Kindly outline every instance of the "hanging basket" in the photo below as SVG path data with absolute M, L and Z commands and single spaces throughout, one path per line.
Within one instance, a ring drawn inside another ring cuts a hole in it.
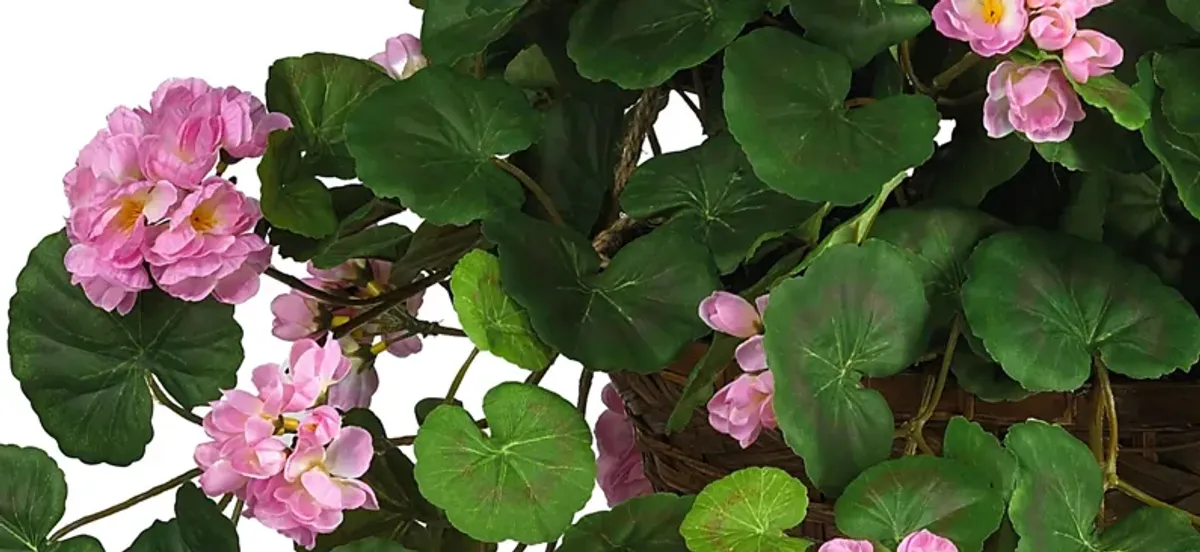
M 833 499 L 818 492 L 806 478 L 802 461 L 785 442 L 779 430 L 765 430 L 752 446 L 743 450 L 734 439 L 711 428 L 704 408 L 696 409 L 684 430 L 667 434 L 667 420 L 680 397 L 689 373 L 708 348 L 698 342 L 687 347 L 675 362 L 657 374 L 611 373 L 612 383 L 623 398 L 643 456 L 645 473 L 657 491 L 694 495 L 714 481 L 746 467 L 767 466 L 780 468 L 803 480 L 809 488 L 811 502 L 805 522 L 791 532 L 820 542 L 838 536 L 833 515 Z M 1123 479 L 1165 502 L 1200 515 L 1200 379 L 1183 378 L 1154 381 L 1113 380 L 1113 391 L 1119 415 L 1121 452 L 1118 469 Z M 957 387 L 951 377 L 924 434 L 932 447 L 939 450 L 946 421 L 955 416 L 964 416 L 1000 436 L 1010 426 L 1032 418 L 1058 423 L 1086 442 L 1096 407 L 1088 386 L 1074 393 L 1041 393 L 1017 402 L 984 402 Z M 898 426 L 916 415 L 930 373 L 936 373 L 936 366 L 918 365 L 916 369 L 888 378 L 863 380 L 864 386 L 878 390 L 892 407 Z M 1110 523 L 1141 504 L 1114 491 L 1106 497 L 1106 514 Z M 716 380 L 719 386 L 730 382 L 741 372 L 732 362 Z M 894 442 L 898 454 L 905 443 L 903 437 Z

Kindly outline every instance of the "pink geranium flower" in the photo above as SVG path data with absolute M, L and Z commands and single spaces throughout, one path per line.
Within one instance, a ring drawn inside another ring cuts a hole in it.
M 595 428 L 596 442 L 598 450 L 597 471 L 597 483 L 606 496 L 609 507 L 613 507 L 628 500 L 653 493 L 653 487 L 644 474 L 641 454 L 636 445 L 634 428 L 631 421 L 627 418 L 623 402 L 611 383 L 604 387 L 601 397 L 607 409 L 599 415 Z
M 772 372 L 745 373 L 716 393 L 707 405 L 710 425 L 719 432 L 729 435 L 737 440 L 742 448 L 747 448 L 756 441 L 764 428 L 775 429 L 777 425 L 773 404 L 774 382 Z
M 1078 19 L 1088 15 L 1092 9 L 1110 4 L 1113 0 L 1027 0 L 1028 7 L 1032 10 L 1047 8 L 1062 8 L 1072 19 Z
M 345 377 L 330 387 L 328 394 L 328 403 L 344 412 L 357 408 L 366 408 L 370 407 L 373 396 L 377 391 L 379 386 L 379 376 L 374 364 L 374 358 L 357 355 L 350 356 L 351 369 Z
M 81 286 L 87 297 L 94 305 L 108 312 L 115 311 L 122 315 L 128 314 L 134 307 L 138 293 L 152 287 L 150 277 L 143 265 L 141 258 L 119 260 L 103 255 L 97 247 L 87 244 L 76 244 L 69 249 L 64 258 L 64 264 L 71 276 L 71 284 Z
M 328 340 L 323 347 L 314 341 L 305 339 L 295 342 L 291 349 L 289 360 L 289 371 L 294 387 L 295 395 L 312 404 L 334 384 L 347 376 L 351 366 L 349 359 L 344 355 L 339 344 L 333 340 Z
M 936 29 L 944 36 L 969 43 L 973 51 L 984 57 L 1007 54 L 1017 47 L 1024 40 L 1029 15 L 1023 0 L 939 0 L 931 12 Z
M 699 310 L 699 316 L 709 327 L 717 331 L 737 337 L 748 338 L 761 333 L 763 325 L 760 310 L 765 311 L 766 299 L 760 297 L 758 308 L 738 295 L 723 291 L 716 291 L 700 303 Z
M 142 116 L 147 120 L 147 133 L 139 147 L 139 162 L 142 173 L 151 179 L 168 181 L 178 187 L 191 190 L 199 186 L 209 172 L 216 165 L 223 132 L 220 95 L 197 78 L 181 81 L 167 81 L 155 93 L 151 111 Z
M 256 97 L 235 87 L 227 87 L 222 93 L 220 109 L 220 116 L 222 124 L 222 134 L 221 145 L 233 158 L 259 158 L 266 152 L 269 136 L 272 132 L 292 128 L 292 123 L 289 117 L 280 113 L 268 113 L 264 104 Z
M 987 86 L 988 97 L 984 105 L 984 125 L 989 137 L 1000 138 L 1015 131 L 1022 132 L 1031 142 L 1060 142 L 1066 140 L 1072 132 L 1074 124 L 1086 117 L 1081 102 L 1058 63 L 1048 62 L 1038 65 L 1023 65 L 1008 60 L 998 65 L 989 77 Z
M 927 530 L 923 530 L 909 535 L 902 541 L 897 549 L 897 552 L 958 552 L 957 547 L 949 540 L 932 533 Z
M 873 552 L 873 546 L 869 541 L 861 540 L 855 540 L 838 538 L 828 541 L 821 546 L 818 552 Z
M 1029 34 L 1039 48 L 1049 51 L 1055 51 L 1060 50 L 1067 46 L 1075 36 L 1077 29 L 1075 17 L 1060 8 L 1050 7 L 1038 11 L 1029 24 Z
M 1062 54 L 1063 64 L 1067 73 L 1078 83 L 1087 83 L 1090 78 L 1110 74 L 1116 66 L 1120 65 L 1124 58 L 1123 48 L 1116 41 L 1100 32 L 1091 30 L 1080 30 L 1063 50 Z
M 275 337 L 287 341 L 296 341 L 302 339 L 317 339 L 323 336 L 329 330 L 321 324 L 321 316 L 320 303 L 316 300 L 301 292 L 293 290 L 274 299 L 271 304 L 271 309 L 274 316 L 272 332 Z M 308 280 L 308 284 L 320 283 L 315 280 Z
M 387 70 L 390 76 L 395 79 L 402 80 L 409 78 L 418 71 L 428 65 L 428 60 L 422 55 L 421 42 L 417 37 L 409 34 L 402 34 L 396 37 L 387 40 L 384 52 L 372 56 L 371 60 Z

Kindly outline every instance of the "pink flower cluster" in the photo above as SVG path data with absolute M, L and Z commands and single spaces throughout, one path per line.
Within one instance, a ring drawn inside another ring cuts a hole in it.
M 922 530 L 908 535 L 900 544 L 895 552 L 959 552 L 955 544 L 947 539 L 939 536 L 926 530 Z M 818 552 L 873 552 L 873 546 L 868 540 L 834 539 L 823 544 Z
M 388 39 L 384 51 L 372 57 L 371 60 L 387 70 L 392 77 L 397 80 L 403 80 L 408 78 L 424 67 L 428 66 L 428 60 L 423 56 L 420 39 L 410 34 L 402 34 L 396 37 Z
M 237 190 L 231 181 L 209 175 L 223 150 L 233 158 L 257 157 L 264 154 L 269 133 L 292 126 L 286 115 L 268 112 L 260 100 L 235 88 L 214 88 L 199 79 L 167 80 L 153 95 L 149 109 L 119 107 L 108 116 L 107 125 L 79 153 L 75 166 L 63 179 L 70 210 L 66 230 L 72 246 L 63 260 L 74 284 L 82 287 L 90 301 L 102 309 L 127 314 L 133 307 L 139 292 L 152 288 L 152 279 L 168 294 L 189 301 L 200 301 L 211 295 L 225 303 L 242 303 L 257 293 L 259 276 L 269 263 L 270 251 L 265 241 L 251 232 L 261 216 L 258 203 Z
M 709 423 L 715 430 L 736 438 L 742 448 L 747 448 L 756 441 L 763 428 L 776 428 L 777 424 L 772 401 L 774 392 L 773 375 L 768 371 L 763 343 L 763 323 L 761 315 L 767 308 L 769 296 L 761 296 L 752 304 L 739 296 L 728 292 L 717 291 L 702 301 L 699 307 L 700 317 L 708 326 L 717 331 L 745 339 L 736 350 L 736 360 L 745 373 L 718 391 L 708 403 Z
M 610 508 L 636 497 L 647 495 L 655 491 L 644 473 L 641 453 L 636 445 L 634 427 L 626 414 L 623 402 L 615 388 L 609 383 L 602 391 L 601 397 L 607 411 L 601 413 L 596 423 L 595 432 L 598 451 L 597 468 L 597 483 L 605 495 Z
M 367 472 L 373 455 L 372 436 L 360 427 L 342 427 L 341 415 L 329 404 L 322 404 L 327 391 L 350 372 L 351 364 L 335 342 L 322 347 L 309 339 L 293 344 L 287 369 L 272 363 L 255 368 L 252 379 L 258 395 L 238 390 L 228 390 L 203 419 L 203 428 L 212 441 L 200 444 L 193 455 L 203 473 L 199 481 L 205 493 L 215 497 L 232 493 L 245 502 L 244 516 L 253 518 L 311 549 L 318 534 L 330 533 L 342 523 L 343 511 L 362 508 L 379 509 L 373 489 L 357 479 Z

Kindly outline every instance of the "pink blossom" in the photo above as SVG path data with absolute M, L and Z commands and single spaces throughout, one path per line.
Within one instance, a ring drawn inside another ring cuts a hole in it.
M 321 324 L 321 316 L 320 303 L 316 300 L 303 293 L 294 290 L 274 298 L 271 304 L 271 309 L 274 316 L 272 332 L 275 337 L 285 341 L 296 341 L 302 339 L 316 339 L 322 337 L 328 330 Z M 314 280 L 308 280 L 310 286 L 318 282 Z
M 949 540 L 934 534 L 925 529 L 907 536 L 900 544 L 896 552 L 958 552 L 957 547 Z
M 115 189 L 144 179 L 138 161 L 138 149 L 145 132 L 144 120 L 134 111 L 124 107 L 119 107 L 108 116 L 108 125 L 97 134 L 79 153 L 75 167 L 64 177 L 64 190 L 71 209 L 88 206 L 96 201 L 106 197 Z
M 234 158 L 254 158 L 262 156 L 266 151 L 268 137 L 273 131 L 291 129 L 292 123 L 289 117 L 281 113 L 268 113 L 264 104 L 256 97 L 235 87 L 229 87 L 223 90 L 220 111 L 220 116 L 222 123 L 222 147 Z
M 276 427 L 274 421 L 280 414 L 277 403 L 269 404 L 256 396 L 240 390 L 225 391 L 222 399 L 212 403 L 210 412 L 203 418 L 203 428 L 212 441 L 198 445 L 193 458 L 204 471 L 200 485 L 210 497 L 228 493 L 241 487 L 250 479 L 268 478 L 281 472 L 287 457 L 286 446 L 280 441 L 273 439 Z
M 939 0 L 932 11 L 933 20 L 936 28 L 940 33 L 950 38 L 967 42 L 976 53 L 985 57 L 989 57 L 1010 52 L 1024 40 L 1028 19 L 1028 13 L 1023 0 Z
M 107 198 L 74 209 L 68 221 L 68 231 L 73 241 L 79 243 L 85 242 L 97 248 L 103 256 L 119 261 L 124 260 L 130 263 L 140 263 L 149 233 L 148 226 L 158 222 L 166 216 L 168 210 L 176 203 L 177 195 L 176 189 L 167 182 L 153 183 L 143 181 L 128 184 L 109 193 Z
M 383 339 L 390 342 L 387 351 L 394 356 L 402 358 L 415 354 L 421 351 L 423 347 L 420 336 L 403 337 L 407 332 L 395 332 L 383 335 Z M 386 289 L 390 284 L 390 273 L 392 266 L 390 262 L 379 260 L 370 260 L 366 263 L 370 270 L 370 283 L 374 285 L 376 289 Z M 424 290 L 421 291 L 410 297 L 405 302 L 406 312 L 415 317 L 423 304 Z
M 607 384 L 602 392 L 601 398 L 607 408 L 598 418 L 595 429 L 596 442 L 598 450 L 597 471 L 597 483 L 606 496 L 609 508 L 633 498 L 654 493 L 653 487 L 643 472 L 642 456 L 636 445 L 634 428 L 631 421 L 627 418 L 622 400 L 612 384 Z
M 294 343 L 291 349 L 289 361 L 289 370 L 296 396 L 302 398 L 312 404 L 334 384 L 347 376 L 351 367 L 349 359 L 345 357 L 337 341 L 329 340 L 323 347 L 311 339 L 303 339 Z
M 174 86 L 164 85 L 156 95 L 158 100 L 148 115 L 148 135 L 144 137 L 139 147 L 139 164 L 144 175 L 153 180 L 166 180 L 178 187 L 191 190 L 199 186 L 209 172 L 216 164 L 223 131 L 220 113 L 220 98 L 216 92 L 207 91 L 197 95 L 199 88 L 190 84 L 178 84 Z
M 1063 64 L 1067 72 L 1076 82 L 1085 83 L 1092 77 L 1101 76 L 1112 73 L 1113 68 L 1119 65 L 1124 60 L 1124 51 L 1120 44 L 1113 39 L 1097 31 L 1091 30 L 1080 30 L 1062 52 Z
M 759 310 L 749 302 L 738 295 L 723 291 L 716 291 L 700 303 L 699 310 L 699 316 L 709 327 L 717 331 L 741 338 L 747 338 L 759 334 L 762 330 L 762 319 Z
M 1040 65 L 1022 65 L 1008 60 L 998 65 L 989 77 L 987 86 L 989 95 L 984 106 L 984 125 L 990 137 L 999 138 L 1007 135 L 1014 131 L 1022 132 L 1031 142 L 1061 142 L 1070 136 L 1075 123 L 1086 117 L 1080 101 L 1057 62 L 1047 62 Z
M 377 391 L 379 386 L 379 376 L 372 359 L 368 359 L 352 355 L 351 360 L 352 367 L 348 374 L 342 379 L 329 388 L 328 397 L 328 404 L 343 411 L 347 411 L 357 408 L 366 408 L 370 407 L 373 396 Z
M 419 70 L 428 65 L 428 60 L 422 55 L 421 42 L 417 37 L 409 34 L 402 34 L 396 37 L 388 39 L 386 43 L 385 51 L 369 58 L 374 62 L 383 67 L 394 79 L 401 80 L 409 78 Z
M 141 258 L 118 260 L 104 256 L 97 247 L 86 244 L 76 244 L 69 249 L 64 258 L 64 264 L 71 276 L 71 284 L 81 286 L 89 300 L 98 307 L 109 312 L 115 311 L 122 315 L 128 314 L 134 307 L 138 293 L 152 287 L 150 277 L 143 265 Z
M 746 340 L 738 346 L 735 352 L 735 357 L 742 370 L 746 372 L 759 372 L 767 369 L 767 365 L 765 351 L 763 345 L 763 336 L 757 335 Z
M 323 289 L 342 289 L 350 287 L 356 287 L 365 283 L 368 277 L 366 273 L 367 265 L 365 260 L 359 259 L 353 259 L 328 269 L 319 269 L 310 261 L 307 266 L 308 273 L 321 283 Z
M 1094 8 L 1110 4 L 1113 0 L 1027 0 L 1027 4 L 1030 9 L 1034 10 L 1051 7 L 1060 8 L 1067 14 L 1074 19 L 1078 19 L 1084 17 Z
M 821 546 L 818 552 L 873 552 L 873 546 L 869 541 L 838 538 L 828 541 Z
M 340 434 L 342 418 L 333 407 L 327 405 L 315 408 L 307 412 L 304 418 L 300 420 L 297 431 L 298 439 L 298 447 L 309 446 L 325 446 L 329 444 Z
M 1043 50 L 1052 51 L 1061 50 L 1071 42 L 1077 30 L 1075 18 L 1061 8 L 1049 7 L 1037 12 L 1029 24 L 1029 33 L 1037 46 Z
M 219 301 L 234 304 L 244 302 L 258 292 L 259 277 L 269 264 L 271 252 L 266 242 L 252 231 L 261 216 L 257 201 L 236 190 L 231 182 L 214 176 L 205 181 L 199 189 L 187 196 L 170 217 L 169 227 L 157 235 L 146 255 L 156 282 L 166 293 L 188 301 L 200 301 L 212 294 Z
M 710 425 L 719 432 L 729 435 L 737 439 L 742 448 L 748 448 L 759 436 L 763 428 L 776 428 L 777 424 L 772 402 L 774 389 L 773 375 L 770 371 L 754 374 L 743 374 L 717 392 L 707 405 Z

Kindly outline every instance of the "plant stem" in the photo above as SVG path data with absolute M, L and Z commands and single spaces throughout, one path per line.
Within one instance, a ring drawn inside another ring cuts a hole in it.
M 1107 368 L 1097 356 L 1094 361 L 1099 396 L 1097 400 L 1102 400 L 1104 404 L 1105 415 L 1108 421 L 1109 438 L 1103 466 L 1106 481 L 1115 481 L 1117 477 L 1117 464 L 1119 452 L 1119 425 L 1113 392 Z
M 392 292 L 379 297 L 386 300 L 375 305 L 375 306 L 339 325 L 335 325 L 333 339 L 340 339 L 400 305 L 420 289 L 405 295 Z M 460 329 L 446 327 L 435 323 L 425 323 L 413 318 L 405 312 L 401 315 L 411 322 L 409 327 L 405 329 L 415 334 L 428 335 L 448 335 L 462 337 L 467 335 Z M 426 278 L 420 282 L 424 282 L 432 279 Z M 406 290 L 413 286 L 405 286 Z M 430 285 L 435 282 L 430 281 Z
M 525 172 L 505 159 L 499 158 L 493 158 L 493 163 L 498 167 L 512 175 L 519 181 L 534 195 L 535 199 L 539 202 L 553 223 L 563 227 L 565 223 L 554 204 L 553 201 L 543 188 Z
M 160 485 L 156 486 L 125 501 L 95 513 L 85 516 L 74 522 L 68 524 L 49 537 L 49 541 L 58 541 L 71 532 L 91 523 L 125 510 L 149 499 L 173 489 L 202 474 L 200 469 L 192 469 Z
M 700 68 L 698 65 L 691 70 L 691 74 L 693 85 L 697 97 L 700 116 L 700 121 L 703 133 L 708 134 L 708 124 L 707 119 L 704 115 L 707 111 L 708 103 L 705 92 L 703 80 Z
M 358 306 L 353 299 L 338 296 L 316 288 L 295 277 L 281 271 L 270 265 L 263 274 L 287 286 L 292 289 L 300 292 L 322 302 L 334 305 L 347 307 Z
M 556 541 L 553 541 L 546 543 L 545 551 L 543 552 L 554 552 L 556 551 L 558 542 Z
M 158 384 L 151 373 L 147 372 L 145 375 L 145 379 L 152 395 L 159 403 L 185 420 L 197 425 L 202 425 L 203 419 L 188 410 L 177 404 L 168 396 Z
M 448 392 L 445 397 L 443 404 L 452 404 L 455 396 L 458 390 L 463 382 L 470 367 L 480 352 L 477 347 L 472 349 L 469 355 L 460 368 L 455 377 Z
M 415 441 L 417 435 L 410 435 L 401 437 L 387 439 L 388 442 L 393 445 L 398 447 L 403 446 L 411 446 Z M 485 419 L 480 419 L 475 422 L 477 427 L 482 430 L 489 427 L 488 421 Z
M 662 147 L 655 129 L 651 127 L 648 132 L 648 139 L 653 155 L 657 157 L 663 155 Z
M 594 378 L 594 371 L 583 367 L 579 381 L 578 390 L 577 409 L 581 416 L 586 416 L 588 398 L 589 398 Z
M 232 501 L 235 495 L 232 494 L 225 494 L 222 498 L 217 504 L 217 506 L 220 511 L 224 511 Z
M 528 547 L 529 546 L 523 543 L 519 543 L 514 548 L 512 552 L 525 552 L 525 551 Z
M 939 92 L 945 90 L 954 80 L 976 65 L 982 58 L 973 52 L 968 52 L 957 62 L 935 77 L 932 82 L 933 90 Z
M 935 412 L 944 392 L 956 347 L 961 331 L 961 315 L 956 315 L 952 321 L 947 342 L 940 369 L 932 391 L 923 401 L 917 417 L 909 421 L 909 436 L 910 442 L 915 441 L 926 454 L 931 454 L 928 443 L 921 444 L 924 440 L 923 433 L 924 426 L 932 417 Z
M 853 98 L 849 99 L 844 102 L 844 107 L 848 109 L 858 107 L 865 106 L 875 102 L 875 98 L 865 97 L 861 97 L 859 98 Z
M 703 113 L 694 101 L 689 97 L 685 91 L 681 90 L 676 90 L 677 93 L 691 110 L 703 127 L 704 118 Z
M 911 40 L 907 40 L 900 43 L 899 48 L 899 62 L 902 71 L 913 86 L 919 93 L 933 97 L 937 94 L 922 82 L 915 73 L 911 58 Z
M 239 498 L 235 504 L 234 509 L 230 517 L 232 523 L 236 527 L 241 517 L 245 504 L 243 499 Z
M 549 367 L 539 371 L 533 372 L 527 377 L 524 383 L 530 385 L 540 385 L 540 383 L 545 376 L 548 371 Z
M 1154 497 L 1123 480 L 1118 478 L 1112 483 L 1114 488 L 1139 501 L 1149 506 L 1155 507 L 1172 509 L 1186 515 L 1193 525 L 1200 526 L 1200 517 L 1190 512 L 1166 503 Z

